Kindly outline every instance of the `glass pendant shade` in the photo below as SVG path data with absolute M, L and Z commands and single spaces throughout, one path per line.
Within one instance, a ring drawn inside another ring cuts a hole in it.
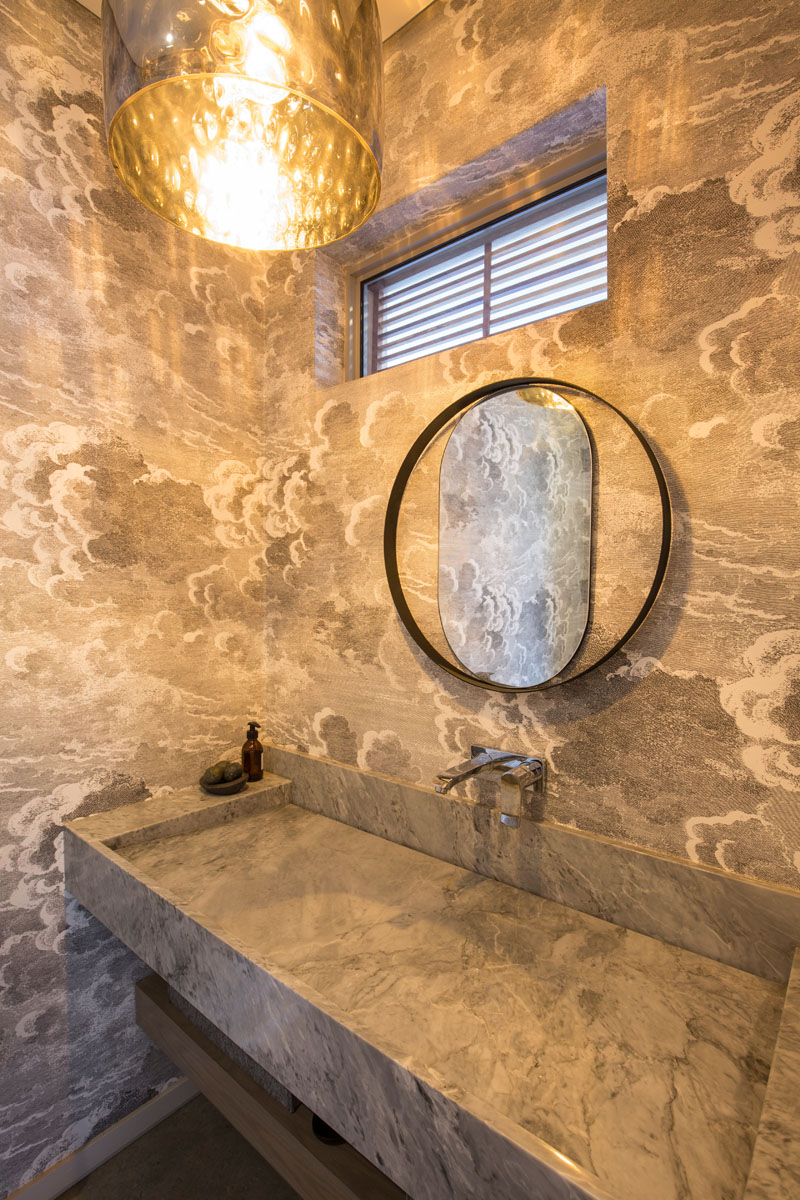
M 149 209 L 187 231 L 214 241 L 256 250 L 284 250 L 322 246 L 355 231 L 374 211 L 380 192 L 382 105 L 382 44 L 376 0 L 102 0 L 105 121 L 111 160 L 124 185 Z

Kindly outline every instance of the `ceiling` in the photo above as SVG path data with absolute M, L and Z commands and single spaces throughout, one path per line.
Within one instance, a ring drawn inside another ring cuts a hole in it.
M 417 13 L 429 5 L 433 0 L 378 0 L 378 8 L 380 13 L 383 36 L 384 40 L 414 17 Z M 88 10 L 99 16 L 102 0 L 77 0 Z

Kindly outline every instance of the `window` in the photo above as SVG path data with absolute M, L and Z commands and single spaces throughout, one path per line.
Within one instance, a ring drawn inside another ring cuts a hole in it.
M 361 283 L 361 375 L 365 375 L 605 299 L 607 294 L 606 178 L 605 171 L 463 235 Z

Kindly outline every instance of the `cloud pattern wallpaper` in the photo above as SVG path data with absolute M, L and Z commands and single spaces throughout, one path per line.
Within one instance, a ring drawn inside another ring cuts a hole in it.
M 197 241 L 154 219 L 117 185 L 103 145 L 98 22 L 70 0 L 0 0 L 0 115 L 4 332 L 0 347 L 3 725 L 2 730 L 2 1029 L 4 1065 L 2 1187 L 16 1188 L 154 1094 L 175 1075 L 132 1023 L 132 982 L 145 968 L 63 893 L 58 821 L 194 781 L 207 761 L 237 746 L 252 715 L 271 741 L 423 784 L 477 742 L 544 754 L 549 761 L 545 818 L 795 887 L 800 886 L 800 644 L 798 527 L 800 236 L 800 94 L 796 74 L 800 4 L 701 0 L 687 12 L 635 0 L 529 1 L 439 0 L 386 43 L 387 115 L 384 197 L 372 230 L 328 254 L 256 256 Z M 659 454 L 671 487 L 677 529 L 664 594 L 637 637 L 598 673 L 558 689 L 519 696 L 492 694 L 445 676 L 411 644 L 392 608 L 382 564 L 383 514 L 393 478 L 414 437 L 447 403 L 482 384 L 521 374 L 560 378 L 603 395 L 639 424 Z M 579 144 L 586 97 L 604 96 L 609 188 L 609 300 L 360 380 L 344 381 L 345 276 L 372 240 L 480 191 L 546 129 L 552 155 Z

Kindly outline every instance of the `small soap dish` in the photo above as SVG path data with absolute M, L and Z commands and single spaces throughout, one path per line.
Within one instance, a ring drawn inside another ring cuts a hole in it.
M 200 789 L 209 795 L 218 796 L 232 795 L 244 789 L 247 785 L 247 778 L 243 775 L 236 779 L 228 782 L 221 782 L 217 784 L 208 784 L 200 782 Z

